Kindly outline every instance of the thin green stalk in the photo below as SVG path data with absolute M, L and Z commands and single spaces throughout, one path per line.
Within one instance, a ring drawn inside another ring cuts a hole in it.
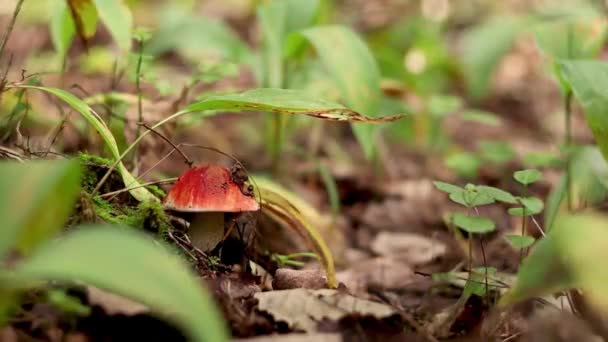
M 572 91 L 568 90 L 564 99 L 565 117 L 565 135 L 566 163 L 566 191 L 567 205 L 568 211 L 573 211 L 572 186 L 571 163 L 571 155 L 572 129 L 571 119 L 572 113 Z
M 139 48 L 138 59 L 136 69 L 136 88 L 138 95 L 138 122 L 141 123 L 143 122 L 143 110 L 141 84 L 141 73 L 143 57 L 143 48 L 144 44 L 143 39 L 139 41 Z M 139 138 L 140 134 L 140 130 L 141 126 L 137 124 L 136 133 L 136 138 Z M 133 157 L 134 165 L 138 164 L 137 163 L 137 153 L 134 153 Z

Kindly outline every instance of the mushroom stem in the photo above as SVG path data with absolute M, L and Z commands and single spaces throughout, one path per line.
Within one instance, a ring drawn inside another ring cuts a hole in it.
M 222 241 L 224 234 L 224 212 L 203 212 L 201 213 L 196 213 L 193 218 L 189 230 L 189 236 L 192 244 L 198 248 L 205 252 L 211 251 L 213 249 Z

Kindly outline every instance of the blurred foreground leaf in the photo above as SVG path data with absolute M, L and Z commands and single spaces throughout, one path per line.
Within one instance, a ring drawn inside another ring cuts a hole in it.
M 83 282 L 138 301 L 152 309 L 154 313 L 180 327 L 192 341 L 228 341 L 228 333 L 221 316 L 211 297 L 198 278 L 179 257 L 168 249 L 137 231 L 105 225 L 98 226 L 83 226 L 72 232 L 39 248 L 32 256 L 17 266 L 15 276 L 19 283 L 45 281 L 50 280 Z
M 8 250 L 14 247 L 19 248 L 21 252 L 29 253 L 34 247 L 47 239 L 61 229 L 71 212 L 80 188 L 80 164 L 74 160 L 31 160 L 23 163 L 2 161 L 0 165 L 0 224 L 2 228 L 0 238 L 0 255 L 5 256 Z
M 556 292 L 577 288 L 581 289 L 589 302 L 604 313 L 608 313 L 608 268 L 598 267 L 597 263 L 608 258 L 608 229 L 608 217 L 597 213 L 588 213 L 559 216 L 550 232 L 537 243 L 533 251 L 524 261 L 519 271 L 517 280 L 514 286 L 500 301 L 502 305 L 511 304 L 538 296 L 550 295 Z

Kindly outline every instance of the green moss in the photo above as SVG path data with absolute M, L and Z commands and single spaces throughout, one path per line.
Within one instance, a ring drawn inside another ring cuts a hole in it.
M 161 198 L 165 197 L 166 193 L 159 187 L 155 185 L 150 185 L 145 187 L 156 196 L 160 198 Z
M 82 153 L 79 153 L 78 157 L 82 163 L 85 163 L 99 165 L 111 166 L 113 163 L 112 161 L 106 158 L 81 152 Z
M 96 195 L 93 200 L 97 217 L 106 222 L 110 223 L 149 231 L 164 235 L 166 231 L 170 229 L 171 225 L 160 203 L 156 202 L 141 202 L 137 207 L 119 206 L 111 203 Z

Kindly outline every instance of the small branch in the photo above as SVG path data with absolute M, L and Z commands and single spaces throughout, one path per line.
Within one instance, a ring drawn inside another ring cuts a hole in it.
M 174 182 L 178 179 L 176 178 L 170 178 L 162 180 L 150 182 L 141 184 L 137 186 L 122 189 L 102 194 L 99 196 L 103 198 L 106 197 L 114 196 L 124 192 L 130 191 L 130 190 L 148 186 L 152 185 L 168 183 Z
M 188 157 L 186 155 L 181 149 L 166 137 L 165 136 L 146 124 L 147 123 L 139 122 L 138 125 L 142 126 L 145 128 L 158 136 L 172 146 L 183 158 L 186 164 L 190 167 L 193 165 L 193 161 Z
M 15 23 L 20 11 L 21 11 L 22 4 L 24 3 L 24 0 L 19 0 L 19 1 L 16 6 L 14 11 L 10 22 L 4 35 L 1 43 L 0 44 L 0 58 L 2 57 L 7 43 L 14 28 Z

